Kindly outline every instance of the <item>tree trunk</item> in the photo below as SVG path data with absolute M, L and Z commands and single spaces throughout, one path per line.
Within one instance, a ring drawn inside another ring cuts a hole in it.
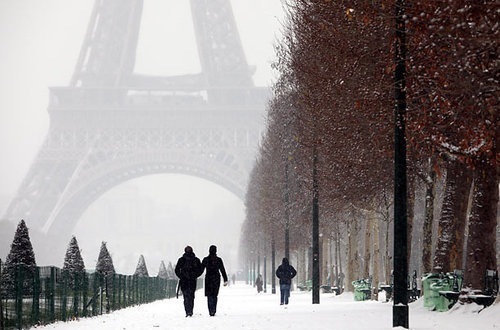
M 385 283 L 390 284 L 392 269 L 392 257 L 391 257 L 389 244 L 390 240 L 390 236 L 391 220 L 389 214 L 389 205 L 386 200 L 384 214 L 385 224 L 384 247 L 385 253 L 383 259 L 384 270 L 385 278 Z
M 310 245 L 309 247 L 305 247 L 304 250 L 303 255 L 305 263 L 304 276 L 304 285 L 307 280 L 312 280 L 312 248 Z
M 338 240 L 339 242 L 338 223 L 336 227 L 337 228 L 334 234 L 334 244 L 335 248 L 334 261 L 334 276 L 333 285 L 334 285 L 340 288 L 340 286 L 338 282 L 339 274 L 339 247 Z
M 354 215 L 348 225 L 348 249 L 349 247 L 348 256 L 348 260 L 351 261 L 347 263 L 347 281 L 346 286 L 348 291 L 353 292 L 352 281 L 359 279 L 359 268 L 360 270 L 359 261 L 358 240 L 358 222 Z
M 348 250 L 347 252 L 348 260 L 353 261 L 354 261 L 355 251 L 355 245 L 354 243 L 355 239 L 352 227 L 354 227 L 352 223 L 348 222 L 347 224 L 348 242 L 347 246 Z M 346 287 L 347 291 L 351 292 L 353 291 L 352 282 L 354 279 L 353 275 L 354 271 L 354 262 L 348 262 L 347 265 L 347 280 Z
M 373 219 L 369 215 L 366 219 L 365 224 L 364 246 L 363 266 L 363 270 L 362 277 L 365 278 L 369 278 L 370 274 L 371 252 L 371 245 L 372 238 L 371 240 L 372 223 Z
M 327 280 L 329 272 L 329 264 L 328 260 L 329 256 L 328 252 L 329 246 L 329 239 L 327 235 L 322 235 L 320 238 L 320 281 L 319 286 L 327 284 Z
M 486 269 L 497 270 L 496 249 L 496 236 L 498 197 L 499 192 L 498 185 L 498 178 L 495 166 L 484 161 L 476 166 L 474 173 L 474 186 L 471 211 L 469 221 L 469 231 L 468 235 L 466 261 L 464 277 L 467 284 L 473 289 L 484 289 L 484 277 Z
M 466 165 L 458 161 L 450 160 L 447 165 L 447 169 L 443 204 L 438 226 L 438 235 L 433 265 L 434 272 L 449 272 L 455 269 L 463 269 L 462 265 L 463 251 L 464 235 L 470 188 L 471 190 L 471 172 L 467 169 Z
M 370 212 L 371 221 L 373 228 L 373 271 L 372 287 L 375 288 L 374 293 L 374 299 L 377 300 L 378 298 L 379 274 L 380 251 L 379 236 L 379 227 L 378 218 L 377 218 L 374 210 Z
M 337 285 L 341 291 L 342 293 L 344 289 L 344 276 L 342 264 L 341 245 L 340 237 L 340 233 L 338 230 L 337 235 L 337 242 L 336 257 L 338 261 L 338 273 L 336 273 L 336 277 Z
M 435 187 L 436 173 L 433 167 L 432 161 L 431 160 L 428 176 L 425 181 L 426 188 L 425 199 L 425 212 L 423 228 L 423 239 L 422 270 L 422 274 L 427 273 L 432 271 L 432 227 L 434 220 L 434 209 Z
M 390 222 L 386 222 L 385 241 L 385 251 L 384 260 L 385 278 L 386 284 L 390 284 L 392 269 L 392 258 L 389 252 L 389 236 L 390 232 L 389 230 L 390 226 Z

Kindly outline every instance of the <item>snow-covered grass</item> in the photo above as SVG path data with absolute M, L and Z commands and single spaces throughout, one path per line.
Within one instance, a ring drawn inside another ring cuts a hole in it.
M 254 287 L 241 283 L 227 287 L 221 287 L 216 317 L 209 317 L 206 300 L 202 290 L 197 290 L 193 317 L 185 318 L 182 297 L 164 300 L 116 311 L 110 314 L 68 322 L 57 322 L 37 329 L 154 329 L 231 330 L 238 329 L 247 330 L 318 329 L 355 330 L 400 329 L 392 327 L 392 303 L 385 303 L 377 301 L 368 301 L 360 302 L 354 301 L 353 293 L 344 293 L 338 296 L 331 294 L 320 294 L 320 304 L 312 304 L 311 292 L 292 291 L 288 307 L 279 306 L 279 286 L 276 294 L 272 295 L 268 285 L 268 292 L 258 294 Z M 475 304 L 463 305 L 458 304 L 449 312 L 432 312 L 423 307 L 422 299 L 409 305 L 409 319 L 410 329 L 419 330 L 473 330 L 500 329 L 500 304 L 494 305 L 478 312 L 483 308 Z

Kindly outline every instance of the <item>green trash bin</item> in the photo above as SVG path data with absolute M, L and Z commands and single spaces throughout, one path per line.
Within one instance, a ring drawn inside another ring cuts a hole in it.
M 441 275 L 437 273 L 426 273 L 422 278 L 422 286 L 424 302 L 424 307 L 431 309 L 433 309 L 435 305 L 434 301 L 436 292 L 430 290 L 430 285 L 438 281 L 441 277 Z
M 454 278 L 453 274 L 447 273 L 446 275 L 440 274 L 427 274 L 423 277 L 422 281 L 422 285 L 424 289 L 424 307 L 425 307 L 431 310 L 441 311 L 445 311 L 449 310 L 449 306 L 454 302 L 445 297 L 445 296 L 439 293 L 441 291 L 452 291 L 453 287 Z
M 371 281 L 368 279 L 361 279 L 359 280 L 353 281 L 352 284 L 354 288 L 354 300 L 356 301 L 360 301 L 369 300 L 371 295 Z

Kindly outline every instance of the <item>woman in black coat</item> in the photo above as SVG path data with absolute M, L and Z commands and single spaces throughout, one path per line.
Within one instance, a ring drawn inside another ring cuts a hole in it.
M 192 247 L 186 245 L 185 252 L 182 257 L 178 259 L 175 269 L 175 273 L 179 279 L 179 285 L 183 295 L 184 301 L 184 306 L 186 314 L 186 317 L 193 315 L 193 311 L 195 294 L 196 289 L 197 279 L 203 272 L 203 269 L 199 258 L 196 257 L 193 251 Z
M 217 299 L 220 286 L 220 275 L 222 275 L 224 282 L 224 286 L 226 286 L 228 279 L 224 266 L 222 259 L 216 255 L 217 249 L 215 245 L 211 245 L 209 249 L 209 255 L 203 259 L 202 264 L 203 269 L 206 269 L 205 280 L 205 296 L 207 296 L 208 309 L 210 316 L 215 316 L 218 297 Z

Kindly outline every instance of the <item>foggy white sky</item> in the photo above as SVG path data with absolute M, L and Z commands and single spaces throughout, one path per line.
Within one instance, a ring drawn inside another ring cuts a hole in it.
M 24 177 L 48 131 L 49 121 L 47 110 L 49 86 L 68 86 L 78 56 L 94 0 L 0 0 L 0 112 L 0 178 L 0 218 L 5 211 Z M 185 244 L 171 239 L 177 235 L 168 230 L 163 230 L 161 238 L 153 237 L 155 232 L 146 230 L 149 224 L 168 224 L 174 227 L 183 221 L 196 221 L 199 230 L 208 230 L 208 224 L 216 219 L 220 222 L 216 229 L 225 228 L 227 233 L 212 243 L 235 249 L 244 212 L 243 203 L 226 190 L 202 179 L 178 175 L 158 175 L 137 179 L 114 188 L 104 195 L 89 208 L 75 229 L 88 268 L 93 268 L 101 240 L 108 241 L 108 247 L 114 258 L 118 270 L 124 273 L 133 272 L 140 253 L 144 254 L 150 273 L 157 273 L 160 260 L 172 261 L 165 251 L 171 251 L 177 258 Z M 170 75 L 199 72 L 200 68 L 196 51 L 188 0 L 145 0 L 136 66 L 136 72 L 161 75 Z M 273 44 L 281 29 L 282 8 L 280 0 L 232 0 L 233 10 L 248 63 L 257 67 L 254 82 L 259 86 L 270 85 L 272 78 L 270 64 L 274 58 Z M 123 239 L 94 235 L 106 213 L 121 212 L 108 209 L 123 198 L 131 198 L 142 201 L 137 204 L 136 214 L 137 227 L 127 229 L 116 223 L 105 223 L 111 228 L 119 228 Z M 126 243 L 134 232 L 138 233 L 139 226 L 150 243 L 140 240 L 134 244 L 137 248 L 120 254 L 118 250 L 131 245 Z M 206 255 L 209 242 L 199 237 L 199 242 L 185 242 L 193 245 L 198 255 Z M 230 258 L 231 253 L 220 249 L 221 255 Z M 164 244 L 155 250 L 161 240 Z M 133 259 L 129 264 L 127 258 Z

